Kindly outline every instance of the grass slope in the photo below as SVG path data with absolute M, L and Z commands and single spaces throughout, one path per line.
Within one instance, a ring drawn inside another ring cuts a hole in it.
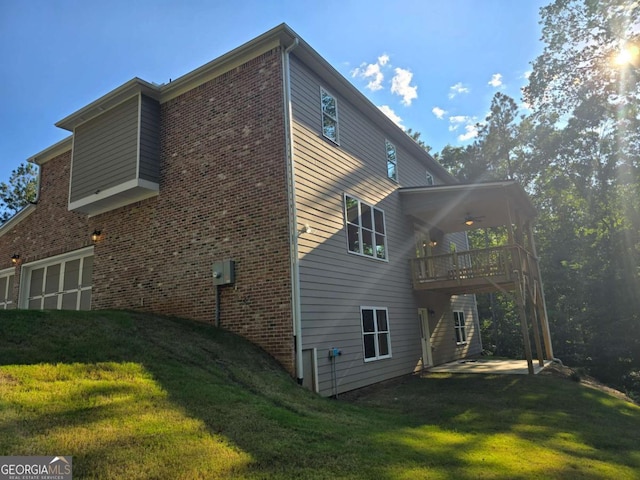
M 563 379 L 538 376 L 441 376 L 412 377 L 336 401 L 320 398 L 298 387 L 273 360 L 241 338 L 200 323 L 127 312 L 12 312 L 0 312 L 0 455 L 73 455 L 74 478 L 316 478 L 411 479 L 640 478 L 640 407 Z

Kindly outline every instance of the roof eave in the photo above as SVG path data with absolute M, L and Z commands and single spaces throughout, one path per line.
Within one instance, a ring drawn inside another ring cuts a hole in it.
M 73 136 L 70 135 L 55 144 L 36 154 L 32 156 L 27 159 L 28 162 L 33 163 L 40 166 L 50 160 L 54 158 L 67 151 L 70 151 L 72 147 Z
M 0 225 L 0 237 L 7 233 L 18 224 L 24 220 L 28 216 L 36 209 L 36 204 L 29 204 L 15 214 L 5 222 Z
M 91 103 L 54 124 L 56 126 L 72 132 L 76 126 L 98 116 L 107 110 L 119 104 L 137 94 L 142 93 L 155 99 L 159 99 L 160 91 L 160 86 L 148 82 L 137 77 L 135 77 Z

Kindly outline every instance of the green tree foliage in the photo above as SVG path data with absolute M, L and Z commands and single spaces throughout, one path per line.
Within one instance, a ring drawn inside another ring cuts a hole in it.
M 533 113 L 519 118 L 516 103 L 501 92 L 493 98 L 489 115 L 479 129 L 478 140 L 470 147 L 447 147 L 436 157 L 461 181 L 516 179 L 530 192 L 539 212 L 536 233 L 555 354 L 571 364 L 585 367 L 605 381 L 638 391 L 640 384 L 640 117 L 638 109 L 640 102 L 640 3 L 623 0 L 556 0 L 541 10 L 543 52 L 533 63 L 533 71 L 524 93 Z M 496 295 L 493 305 L 479 297 L 479 309 L 485 337 L 501 352 L 514 352 L 518 346 L 505 343 L 514 326 L 508 296 Z M 487 239 L 481 234 L 469 239 L 478 248 L 494 241 L 495 231 Z M 489 314 L 499 314 L 496 322 Z
M 639 3 L 619 0 L 558 0 L 540 10 L 545 48 L 535 62 L 529 85 L 525 91 L 527 101 L 533 106 L 531 148 L 538 152 L 539 170 L 535 185 L 535 196 L 541 215 L 538 234 L 546 285 L 547 303 L 555 337 L 556 353 L 573 362 L 590 367 L 591 371 L 611 382 L 621 384 L 635 371 L 640 370 L 640 307 L 640 285 L 638 267 L 640 260 L 640 187 L 638 174 L 640 137 L 638 109 L 639 91 L 637 64 L 616 62 L 616 58 L 623 49 L 639 45 L 640 8 Z
M 471 183 L 481 181 L 486 178 L 488 167 L 486 162 L 483 157 L 478 154 L 477 149 L 474 145 L 470 145 L 463 147 L 455 147 L 447 144 L 435 157 L 440 163 L 444 167 L 455 177 L 462 183 Z
M 5 222 L 12 216 L 31 202 L 35 201 L 37 193 L 37 174 L 36 165 L 29 163 L 22 164 L 13 170 L 8 183 L 0 182 L 0 224 Z
M 414 131 L 410 128 L 408 128 L 405 132 L 408 136 L 412 138 L 415 142 L 427 152 L 429 153 L 432 149 L 432 147 L 428 145 L 420 138 L 421 136 L 421 132 L 415 131 Z

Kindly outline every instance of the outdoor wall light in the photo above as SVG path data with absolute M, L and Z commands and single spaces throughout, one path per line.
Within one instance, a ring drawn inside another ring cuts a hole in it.
M 309 224 L 304 224 L 304 226 L 303 227 L 299 229 L 298 234 L 297 236 L 299 237 L 304 234 L 309 234 L 313 233 L 313 229 L 311 228 Z
M 12 264 L 16 265 L 19 261 L 20 257 L 21 256 L 17 254 L 13 254 L 11 258 L 11 260 Z
M 472 226 L 474 223 L 474 218 L 469 215 L 468 214 L 465 218 L 465 222 L 464 220 L 465 225 L 470 226 Z
M 93 242 L 97 242 L 100 237 L 102 231 L 95 229 L 91 235 L 91 239 Z

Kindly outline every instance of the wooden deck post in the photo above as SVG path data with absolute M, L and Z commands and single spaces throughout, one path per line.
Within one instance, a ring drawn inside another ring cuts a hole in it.
M 545 298 L 538 257 L 531 223 L 528 224 L 528 234 L 532 252 L 535 261 L 536 275 L 539 285 L 539 294 L 536 305 L 540 314 L 540 319 L 542 326 L 542 330 L 546 355 L 547 353 L 547 359 L 552 360 L 554 357 L 549 325 Z
M 524 287 L 524 266 L 520 248 L 515 248 L 518 268 L 516 283 L 516 302 L 518 306 L 524 345 L 525 355 L 527 362 L 529 374 L 533 375 L 534 371 L 531 347 L 526 313 L 525 302 L 526 301 Z M 518 246 L 514 231 L 514 226 L 512 214 L 511 204 L 507 199 L 508 229 L 508 237 L 511 244 Z

